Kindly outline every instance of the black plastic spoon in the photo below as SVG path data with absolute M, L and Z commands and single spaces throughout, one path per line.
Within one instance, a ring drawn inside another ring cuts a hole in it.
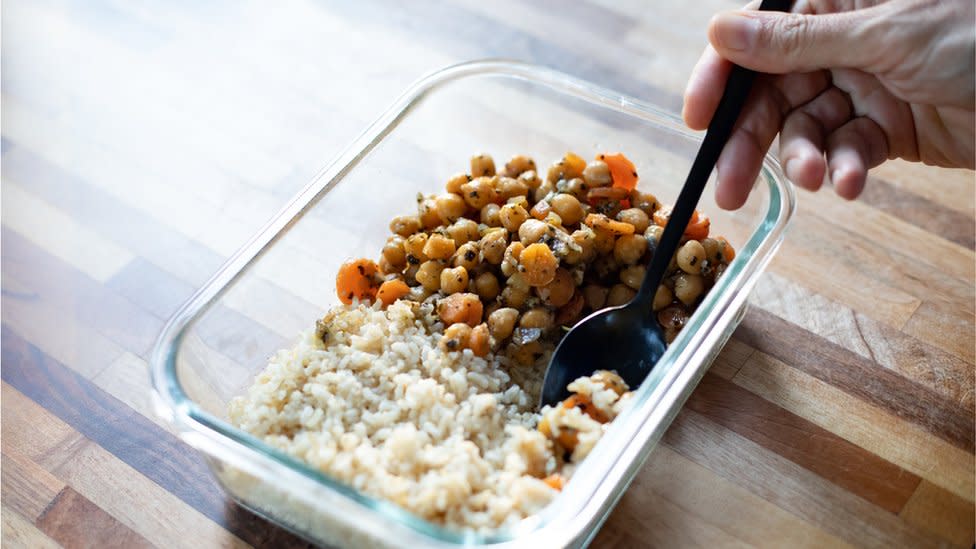
M 541 396 L 542 405 L 558 403 L 569 395 L 566 385 L 579 377 L 590 375 L 598 369 L 615 370 L 632 389 L 638 387 L 664 353 L 666 345 L 663 333 L 651 307 L 656 291 L 677 248 L 685 228 L 689 222 L 711 173 L 729 137 L 751 89 L 756 72 L 735 65 L 730 74 L 725 90 L 667 224 L 651 258 L 644 280 L 635 298 L 627 304 L 598 311 L 585 318 L 566 334 L 557 348 L 547 369 Z M 793 0 L 762 0 L 759 11 L 789 11 Z

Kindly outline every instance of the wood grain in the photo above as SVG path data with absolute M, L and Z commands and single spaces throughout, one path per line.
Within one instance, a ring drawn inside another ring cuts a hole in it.
M 2 484 L 4 488 L 2 495 L 3 506 L 31 521 L 36 520 L 52 502 L 65 486 L 64 482 L 60 480 L 26 457 L 13 452 L 3 452 Z
M 924 197 L 904 190 L 883 179 L 872 177 L 858 200 L 870 206 L 909 223 L 923 230 L 972 250 L 976 247 L 976 223 L 972 215 L 968 215 Z
M 712 13 L 740 5 L 736 0 L 650 3 L 640 0 L 521 1 L 419 0 L 406 9 L 394 0 L 285 2 L 270 10 L 261 2 L 147 3 L 4 1 L 0 235 L 2 386 L 2 544 L 6 547 L 108 546 L 301 547 L 308 543 L 238 507 L 223 494 L 204 462 L 155 415 L 149 396 L 147 353 L 164 322 L 235 250 L 417 77 L 445 65 L 480 57 L 504 57 L 541 63 L 678 111 L 685 83 L 706 39 L 704 30 Z M 974 546 L 976 379 L 976 188 L 972 171 L 941 169 L 895 160 L 874 169 L 861 200 L 849 204 L 831 192 L 799 193 L 796 216 L 783 246 L 754 291 L 748 314 L 594 541 L 594 547 L 785 546 Z M 311 215 L 308 231 L 279 252 L 291 267 L 261 273 L 230 294 L 204 325 L 202 344 L 225 371 L 253 371 L 269 353 L 309 325 L 332 293 L 328 285 L 306 282 L 331 268 L 306 249 L 331 238 L 353 249 L 364 230 L 360 219 Z M 572 143 L 585 151 L 614 136 L 593 136 L 592 121 L 568 110 L 558 134 L 540 136 L 540 144 Z M 408 143 L 390 170 L 390 185 L 421 185 L 442 166 L 401 167 L 437 143 Z M 641 173 L 648 182 L 680 178 L 684 161 L 664 156 Z M 494 109 L 492 128 L 525 127 L 538 119 L 528 104 L 520 113 Z M 226 378 L 197 380 L 213 393 L 212 410 L 239 388 Z M 747 230 L 727 216 L 714 230 L 743 239 Z
M 53 503 L 37 521 L 38 528 L 67 549 L 106 547 L 120 547 L 147 548 L 154 547 L 148 541 L 128 528 L 100 507 L 68 487 L 61 492 Z
M 31 521 L 5 506 L 0 511 L 0 522 L 2 522 L 2 529 L 4 546 L 17 549 L 54 549 L 62 547 L 44 533 Z
M 830 430 L 845 439 L 911 472 L 971 501 L 976 487 L 974 483 L 974 464 L 971 454 L 933 435 L 919 426 L 899 418 L 848 393 L 761 352 L 755 352 L 732 380 L 737 384 L 795 414 Z
M 901 376 L 922 384 L 944 396 L 965 410 L 974 410 L 974 370 L 971 364 L 927 342 L 877 321 L 842 304 L 819 295 L 793 281 L 772 273 L 766 273 L 754 291 L 753 300 L 762 310 L 813 333 L 886 368 L 895 371 Z
M 284 530 L 269 527 L 265 521 L 236 507 L 226 509 L 221 491 L 200 457 L 184 450 L 183 444 L 132 409 L 104 392 L 87 380 L 44 355 L 41 351 L 8 330 L 2 330 L 2 360 L 7 366 L 2 371 L 4 386 L 4 417 L 9 419 L 6 404 L 17 400 L 15 420 L 24 422 L 37 417 L 50 433 L 40 441 L 53 441 L 31 451 L 42 456 L 51 456 L 57 448 L 59 459 L 47 459 L 49 470 L 72 470 L 64 464 L 91 450 L 88 439 L 123 462 L 135 472 L 156 484 L 249 544 L 281 544 L 287 546 L 301 546 L 305 543 Z M 79 470 L 88 479 L 99 470 L 89 467 Z M 65 439 L 75 442 L 70 445 L 52 442 Z M 28 429 L 22 424 L 19 432 L 27 433 Z M 111 492 L 103 493 L 104 497 L 116 497 Z M 15 444 L 14 448 L 24 448 L 22 444 Z M 224 543 L 232 539 L 225 536 Z
M 923 481 L 918 487 L 900 514 L 908 522 L 938 535 L 959 546 L 971 545 L 974 541 L 974 530 L 976 519 L 976 512 L 973 502 L 960 498 L 929 482 Z
M 686 404 L 687 408 L 807 469 L 886 510 L 897 513 L 902 509 L 920 482 L 920 478 L 896 466 L 818 426 L 785 410 L 738 386 L 717 376 L 706 375 Z
M 830 483 L 797 465 L 730 431 L 721 428 L 697 413 L 687 409 L 682 411 L 664 438 L 665 442 L 679 453 L 711 470 L 721 470 L 730 481 L 781 507 L 833 535 L 856 545 L 938 547 L 938 539 L 902 521 L 892 514 Z
M 974 446 L 971 413 L 947 402 L 939 395 L 843 348 L 816 337 L 788 322 L 758 309 L 751 309 L 736 334 L 739 340 L 830 384 L 909 420 L 952 443 L 972 453 Z M 866 376 L 873 381 L 870 385 L 862 383 Z

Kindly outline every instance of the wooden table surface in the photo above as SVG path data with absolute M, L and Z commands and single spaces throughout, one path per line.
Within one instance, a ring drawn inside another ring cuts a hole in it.
M 302 541 L 230 503 L 200 460 L 151 412 L 146 357 L 165 319 L 250 235 L 410 83 L 432 69 L 474 57 L 503 56 L 545 64 L 678 110 L 684 82 L 703 44 L 709 14 L 737 3 L 721 0 L 694 2 L 511 0 L 401 3 L 396 1 L 168 2 L 9 0 L 2 11 L 2 531 L 4 546 L 129 547 L 300 546 Z M 594 546 L 971 546 L 974 541 L 974 173 L 891 162 L 874 171 L 862 201 L 847 204 L 830 193 L 800 193 L 797 214 L 785 244 L 756 288 L 749 313 L 595 540 Z

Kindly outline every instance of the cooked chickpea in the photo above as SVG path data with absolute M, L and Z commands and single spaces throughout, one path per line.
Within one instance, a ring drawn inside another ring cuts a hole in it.
M 536 293 L 544 303 L 550 306 L 558 308 L 567 304 L 572 298 L 575 291 L 575 286 L 572 275 L 566 269 L 558 268 L 553 281 L 544 286 L 536 288 Z
M 580 266 L 580 262 L 582 261 L 582 248 L 577 245 L 573 239 L 572 235 L 570 235 L 569 240 L 566 244 L 559 247 L 559 253 L 556 254 L 563 265 L 570 266 Z
M 427 261 L 420 265 L 415 277 L 416 281 L 422 285 L 428 290 L 433 291 L 440 289 L 440 277 L 441 273 L 444 269 L 444 265 L 440 262 L 436 261 Z
M 707 237 L 699 241 L 705 251 L 706 257 L 710 263 L 718 263 L 718 254 L 720 250 L 719 242 L 715 239 L 710 237 Z
M 612 184 L 611 174 L 608 165 L 603 161 L 599 160 L 595 160 L 590 162 L 582 172 L 582 176 L 587 185 L 592 188 L 608 186 Z
M 453 257 L 452 265 L 456 267 L 462 267 L 469 271 L 475 269 L 479 263 L 479 252 L 477 244 L 473 242 L 468 242 L 458 248 Z
M 712 263 L 728 263 L 735 259 L 735 250 L 730 243 L 721 236 L 715 239 L 718 243 L 718 254 L 715 261 Z
M 418 203 L 418 217 L 423 228 L 429 230 L 437 227 L 442 223 L 439 213 L 438 215 L 436 200 L 433 198 L 423 198 Z
M 488 328 L 491 335 L 497 341 L 501 341 L 508 338 L 512 334 L 519 314 L 515 308 L 505 307 L 496 310 L 489 315 L 488 320 Z
M 467 212 L 467 205 L 462 197 L 457 194 L 451 193 L 445 193 L 438 196 L 435 201 L 438 216 L 443 224 L 450 224 L 462 217 Z
M 528 212 L 532 207 L 528 200 L 525 196 L 517 196 L 509 198 L 506 202 L 507 205 L 513 205 L 520 206 Z
M 485 234 L 480 241 L 481 257 L 490 264 L 496 265 L 500 264 L 504 258 L 504 254 L 508 244 L 506 232 L 502 230 L 492 230 Z
M 517 177 L 525 172 L 536 169 L 536 165 L 533 159 L 524 155 L 514 155 L 505 165 L 504 170 L 504 174 L 510 177 Z
M 497 196 L 503 200 L 508 200 L 517 197 L 524 197 L 528 194 L 529 190 L 528 186 L 524 182 L 508 177 L 501 177 L 498 183 L 496 190 Z
M 544 286 L 550 283 L 555 278 L 558 265 L 558 261 L 550 248 L 544 244 L 536 243 L 526 247 L 521 254 L 520 259 L 520 270 L 528 284 L 535 287 Z
M 614 258 L 620 263 L 624 265 L 630 265 L 638 262 L 647 250 L 647 241 L 643 236 L 631 234 L 632 235 L 624 235 L 618 238 L 614 246 Z
M 517 272 L 519 258 L 525 246 L 519 241 L 515 241 L 510 243 L 505 252 L 501 267 L 502 274 L 508 278 Z
M 526 279 L 522 273 L 516 273 L 510 276 L 506 282 L 507 286 L 521 290 L 523 290 L 527 292 L 531 290 L 531 286 Z
M 512 204 L 507 204 L 501 207 L 499 214 L 500 221 L 505 228 L 511 232 L 517 232 L 522 224 L 529 218 L 529 214 L 522 205 Z
M 497 277 L 492 272 L 484 272 L 477 276 L 474 281 L 475 291 L 483 300 L 493 300 L 499 295 L 500 291 L 499 283 Z
M 614 250 L 616 242 L 616 236 L 613 232 L 600 228 L 592 229 L 594 233 L 593 245 L 595 250 L 598 255 L 603 255 L 611 253 Z
M 471 180 L 471 177 L 464 173 L 460 173 L 451 177 L 447 182 L 445 186 L 447 192 L 461 195 L 461 186 L 467 183 Z
M 580 248 L 579 258 L 578 262 L 587 263 L 591 262 L 596 255 L 596 251 L 595 242 L 596 236 L 593 230 L 585 226 L 573 232 L 571 236 L 573 240 Z M 571 262 L 567 261 L 568 263 L 572 264 Z
M 548 309 L 541 307 L 537 307 L 523 313 L 519 321 L 519 326 L 523 328 L 528 328 L 549 329 L 553 324 L 553 315 Z
M 485 154 L 479 154 L 471 158 L 470 163 L 471 174 L 473 177 L 490 176 L 495 175 L 495 166 L 492 156 Z
M 557 161 L 548 168 L 546 178 L 546 182 L 555 183 L 561 180 L 565 179 L 566 167 L 562 161 Z
M 658 311 L 666 307 L 672 303 L 673 299 L 672 291 L 666 285 L 660 284 L 657 289 L 654 298 L 652 308 L 654 311 Z
M 585 199 L 587 197 L 588 187 L 582 179 L 577 177 L 566 182 L 563 188 L 563 192 L 573 196 L 579 200 Z
M 698 274 L 701 272 L 702 264 L 706 257 L 706 253 L 705 249 L 701 243 L 695 240 L 689 240 L 677 250 L 676 257 L 678 267 L 686 273 L 691 274 Z
M 601 281 L 608 282 L 618 274 L 620 266 L 612 254 L 598 257 L 591 265 L 591 272 Z
M 548 226 L 545 222 L 535 219 L 527 219 L 518 227 L 518 236 L 521 243 L 525 246 L 539 242 L 546 234 L 548 230 Z
M 564 225 L 574 225 L 580 222 L 584 215 L 583 210 L 579 201 L 576 197 L 570 194 L 561 193 L 556 195 L 551 199 L 550 204 L 552 211 L 560 217 Z
M 461 246 L 469 242 L 479 240 L 479 235 L 478 225 L 475 221 L 465 218 L 461 218 L 456 221 L 445 229 L 448 236 L 454 241 L 456 246 Z
M 545 181 L 545 182 L 540 183 L 540 185 L 533 190 L 533 197 L 534 201 L 538 202 L 547 198 L 548 196 L 556 191 L 556 186 L 554 182 Z
M 480 211 L 480 219 L 483 224 L 489 227 L 497 227 L 501 226 L 501 222 L 499 214 L 500 212 L 500 206 L 496 204 L 492 203 L 484 206 Z
M 675 278 L 674 285 L 674 294 L 680 301 L 686 305 L 690 305 L 694 303 L 697 298 L 701 295 L 704 289 L 703 279 L 698 275 L 682 273 Z
M 424 255 L 429 259 L 442 260 L 449 259 L 454 253 L 456 249 L 454 241 L 446 236 L 435 233 L 429 236 L 423 250 Z
M 610 290 L 607 297 L 607 306 L 613 306 L 622 305 L 628 303 L 636 296 L 636 292 L 634 290 L 623 284 L 615 284 Z
M 446 328 L 440 342 L 441 349 L 449 352 L 454 351 L 461 351 L 468 346 L 472 331 L 472 327 L 464 323 L 455 323 Z
M 496 193 L 490 177 L 478 177 L 468 183 L 462 185 L 462 195 L 465 201 L 471 207 L 479 210 L 483 208 L 487 205 L 494 202 L 496 198 Z
M 404 238 L 411 236 L 420 230 L 421 226 L 418 216 L 397 216 L 392 219 L 390 225 L 390 231 Z
M 663 227 L 653 224 L 648 226 L 644 233 L 645 238 L 647 238 L 649 245 L 656 246 L 660 241 L 660 239 L 663 234 Z
M 646 268 L 644 265 L 633 265 L 624 269 L 620 273 L 620 280 L 627 286 L 635 290 L 639 290 L 645 276 Z
M 519 175 L 517 179 L 525 184 L 530 190 L 534 190 L 538 188 L 542 183 L 542 182 L 534 168 L 525 172 Z
M 468 271 L 463 267 L 456 267 L 452 268 L 444 268 L 440 274 L 440 290 L 447 295 L 466 291 L 468 284 Z
M 387 274 L 395 274 L 401 270 L 391 265 L 389 261 L 385 257 L 381 255 L 377 263 L 378 267 L 379 273 L 386 275 Z
M 407 255 L 407 262 L 411 264 L 418 264 L 422 263 L 428 259 L 424 252 L 429 236 L 425 233 L 418 233 L 407 237 L 404 243 L 404 249 Z
M 556 227 L 562 227 L 562 218 L 552 211 L 551 210 L 545 217 L 542 221 L 551 226 Z M 553 230 L 550 230 L 550 234 L 552 234 Z
M 403 268 L 406 264 L 406 253 L 404 249 L 404 238 L 398 235 L 394 235 L 388 239 L 382 250 L 382 258 L 388 262 L 391 267 L 398 268 Z
M 602 308 L 605 306 L 608 294 L 608 289 L 602 286 L 591 284 L 583 287 L 583 295 L 585 304 L 593 310 L 597 310 Z
M 660 208 L 660 204 L 654 195 L 649 193 L 644 193 L 635 189 L 631 194 L 631 203 L 632 207 L 640 209 L 648 216 L 652 216 L 656 210 Z
M 525 303 L 529 296 L 529 291 L 524 289 L 518 288 L 511 286 L 506 286 L 501 293 L 501 298 L 502 302 L 506 307 L 517 308 L 521 308 Z
M 622 222 L 628 223 L 634 226 L 634 232 L 638 234 L 645 232 L 650 224 L 650 218 L 643 210 L 636 208 L 629 208 L 621 211 L 617 214 L 616 219 Z

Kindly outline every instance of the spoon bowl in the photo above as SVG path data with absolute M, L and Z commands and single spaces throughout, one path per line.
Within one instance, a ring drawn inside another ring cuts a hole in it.
M 649 306 L 636 299 L 627 304 L 597 311 L 580 322 L 566 335 L 558 346 L 553 356 L 543 384 L 543 404 L 549 404 L 560 401 L 569 396 L 567 385 L 579 377 L 589 375 L 598 369 L 615 370 L 630 387 L 636 387 L 643 381 L 664 353 L 666 346 L 664 335 Z

